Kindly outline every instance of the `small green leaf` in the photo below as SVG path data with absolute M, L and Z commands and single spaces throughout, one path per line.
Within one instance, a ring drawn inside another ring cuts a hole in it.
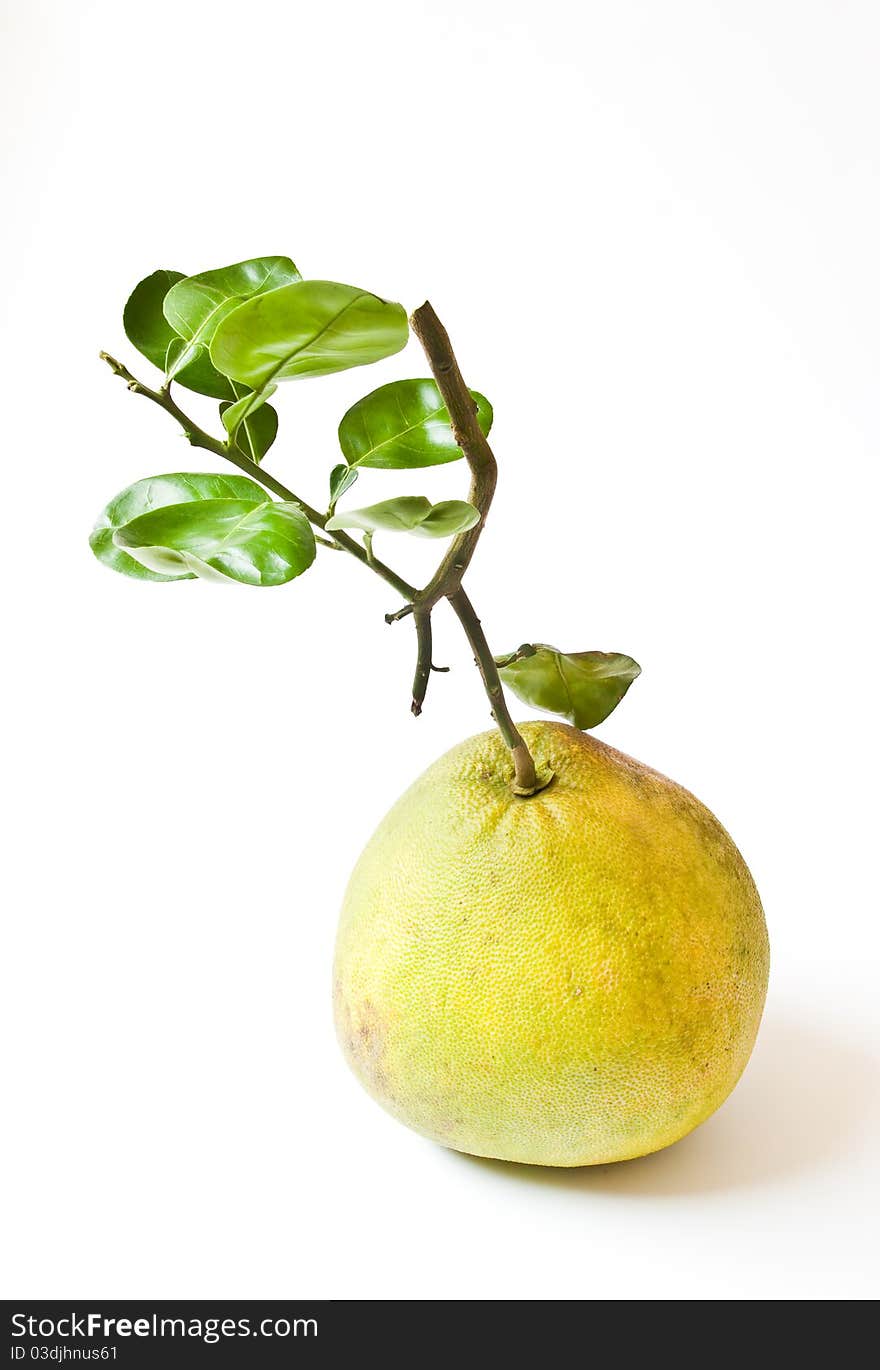
M 400 380 L 383 386 L 360 400 L 347 411 L 340 423 L 338 433 L 342 451 L 349 465 L 383 469 L 416 469 L 458 460 L 463 455 L 453 436 L 448 413 L 435 382 L 431 379 Z M 476 391 L 471 391 L 477 410 L 478 423 L 485 435 L 489 433 L 493 419 L 492 407 L 487 399 Z
M 163 313 L 174 332 L 184 341 L 183 345 L 171 349 L 165 358 L 169 380 L 208 349 L 218 327 L 225 317 L 245 301 L 301 280 L 300 274 L 290 258 L 275 256 L 250 260 L 188 277 L 174 284 L 163 299 Z
M 138 517 L 152 511 L 192 501 L 221 498 L 244 499 L 259 502 L 266 498 L 265 490 L 245 476 L 195 473 L 173 473 L 143 479 L 124 489 L 103 510 L 90 537 L 90 545 L 96 557 L 113 570 L 140 580 L 162 581 L 192 578 L 192 572 L 179 568 L 159 573 L 149 569 L 117 546 L 113 540 L 116 530 Z
M 367 507 L 336 514 L 326 524 L 328 530 L 351 528 L 372 532 L 379 530 L 392 531 L 411 531 L 428 516 L 432 508 L 430 501 L 422 496 L 396 498 Z
M 312 528 L 299 506 L 293 503 L 239 499 L 210 499 L 192 503 L 173 505 L 140 516 L 115 531 L 114 542 L 149 569 L 164 574 L 182 570 L 207 579 L 229 578 L 248 585 L 271 586 L 286 583 L 306 570 L 314 559 L 316 547 Z
M 271 383 L 259 391 L 246 390 L 244 394 L 233 403 L 221 410 L 221 415 L 224 426 L 230 436 L 234 436 L 242 423 L 257 412 L 275 392 L 278 387 Z M 231 383 L 235 394 L 240 395 L 242 388 Z
M 343 463 L 336 466 L 332 469 L 330 476 L 330 505 L 333 510 L 337 502 L 342 496 L 356 482 L 358 474 L 357 470 L 350 467 Z
M 496 659 L 502 679 L 522 701 L 532 706 L 561 716 L 582 730 L 595 727 L 611 714 L 640 672 L 638 664 L 627 655 L 599 652 L 563 653 L 554 647 L 540 644 L 524 644 L 514 653 Z
M 443 501 L 433 506 L 424 496 L 394 498 L 368 507 L 334 515 L 326 524 L 328 530 L 355 528 L 371 533 L 378 531 L 405 531 L 428 537 L 448 537 L 472 527 L 479 521 L 480 515 L 475 507 L 464 501 Z
M 166 294 L 173 285 L 185 279 L 184 273 L 162 269 L 145 278 L 135 288 L 126 304 L 123 315 L 124 329 L 129 340 L 151 363 L 164 373 L 169 346 L 180 341 L 165 318 L 162 307 Z M 174 378 L 178 383 L 193 391 L 220 399 L 234 400 L 235 393 L 229 380 L 214 369 L 206 350 L 202 352 Z
M 353 286 L 313 280 L 296 282 L 252 299 L 232 310 L 218 327 L 210 349 L 212 364 L 226 376 L 260 390 L 269 383 L 303 376 L 327 374 L 374 362 L 398 351 L 407 343 L 408 323 L 404 308 Z
M 420 525 L 413 530 L 417 535 L 435 538 L 443 538 L 456 535 L 473 527 L 480 521 L 479 511 L 466 501 L 449 500 L 439 502 L 433 506 L 430 512 Z
M 257 404 L 248 407 L 248 402 L 255 397 L 255 392 L 250 392 L 235 404 L 221 402 L 220 409 L 221 418 L 230 435 L 234 434 L 237 447 L 251 460 L 258 463 L 273 444 L 277 435 L 278 423 L 277 411 L 263 401 L 269 392 L 268 388 Z M 244 406 L 246 410 L 242 418 L 240 408 L 238 416 L 234 412 L 238 406 Z

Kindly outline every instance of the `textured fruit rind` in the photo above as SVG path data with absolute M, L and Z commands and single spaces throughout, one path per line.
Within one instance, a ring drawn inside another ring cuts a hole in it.
M 720 823 L 688 791 L 649 768 L 567 725 L 540 721 L 521 725 L 536 762 L 556 772 L 551 786 L 527 800 L 510 793 L 511 765 L 497 732 L 484 733 L 453 748 L 420 777 L 385 817 L 355 866 L 345 898 L 337 940 L 334 987 L 337 1030 L 344 1052 L 362 1084 L 391 1114 L 429 1138 L 463 1152 L 534 1164 L 572 1166 L 629 1159 L 670 1145 L 706 1119 L 730 1093 L 749 1058 L 763 1010 L 770 959 L 761 902 L 744 861 Z

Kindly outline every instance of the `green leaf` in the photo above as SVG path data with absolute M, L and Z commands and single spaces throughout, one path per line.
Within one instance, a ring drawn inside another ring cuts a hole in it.
M 169 506 L 140 516 L 116 530 L 113 541 L 149 569 L 164 574 L 181 569 L 207 579 L 232 579 L 248 585 L 271 586 L 286 583 L 305 571 L 314 560 L 316 547 L 312 528 L 300 507 L 295 503 L 222 498 Z
M 264 402 L 268 389 L 260 398 L 259 404 L 248 407 L 248 402 L 254 398 L 256 392 L 250 392 L 235 404 L 221 401 L 220 410 L 221 418 L 229 433 L 235 435 L 236 446 L 251 460 L 258 464 L 274 442 L 277 435 L 278 423 L 277 411 Z
M 358 288 L 338 283 L 307 280 L 288 285 L 243 303 L 226 316 L 215 333 L 210 352 L 213 365 L 228 377 L 259 390 L 272 382 L 304 376 L 328 374 L 377 361 L 398 351 L 407 343 L 408 331 L 406 312 L 400 304 L 391 303 Z
M 480 513 L 474 506 L 465 501 L 449 500 L 439 502 L 432 507 L 431 511 L 418 527 L 413 530 L 417 535 L 435 538 L 443 538 L 456 535 L 473 527 L 480 521 Z
M 411 469 L 432 466 L 458 460 L 463 455 L 453 436 L 448 413 L 435 382 L 429 378 L 391 382 L 368 394 L 349 409 L 341 421 L 338 432 L 341 449 L 348 464 L 383 469 Z M 492 425 L 493 411 L 489 401 L 476 391 L 471 391 L 477 410 L 478 423 L 484 434 L 488 434 Z
M 184 273 L 161 269 L 153 273 L 138 284 L 127 301 L 123 314 L 124 329 L 129 340 L 151 363 L 164 373 L 169 346 L 179 340 L 164 316 L 162 307 L 166 294 L 173 285 L 185 279 Z M 220 399 L 234 400 L 235 392 L 229 380 L 214 369 L 206 350 L 202 352 L 174 378 L 178 383 L 193 391 Z
M 255 414 L 277 390 L 277 385 L 271 384 L 259 391 L 246 390 L 244 395 L 226 408 L 220 410 L 223 424 L 230 436 L 234 436 L 242 423 L 250 416 Z M 240 394 L 241 387 L 237 387 L 231 382 L 235 394 Z
M 567 654 L 545 644 L 525 644 L 509 656 L 496 658 L 502 680 L 524 702 L 536 708 L 560 715 L 582 730 L 594 727 L 610 715 L 641 671 L 639 665 L 629 656 L 614 653 L 586 652 Z
M 158 573 L 146 567 L 114 543 L 114 533 L 132 520 L 151 511 L 191 501 L 224 498 L 263 501 L 267 496 L 260 486 L 245 476 L 195 473 L 173 473 L 143 479 L 124 489 L 103 510 L 90 537 L 90 545 L 96 557 L 112 569 L 137 579 L 152 581 L 192 579 L 191 572 L 179 569 Z
M 163 370 L 167 348 L 174 334 L 162 311 L 162 303 L 169 289 L 177 282 L 183 279 L 183 274 L 175 271 L 160 269 L 140 281 L 127 300 L 123 313 L 123 322 L 126 335 L 132 344 L 159 369 Z
M 431 502 L 424 496 L 396 498 L 367 507 L 336 514 L 326 522 L 327 531 L 350 528 L 373 532 L 378 530 L 393 531 L 411 531 L 428 516 L 432 508 Z
M 330 476 L 330 505 L 333 510 L 337 502 L 342 496 L 356 482 L 358 474 L 357 470 L 350 467 L 343 463 L 336 466 L 332 469 Z
M 334 515 L 325 525 L 328 530 L 355 528 L 371 533 L 379 530 L 412 532 L 424 537 L 448 537 L 475 526 L 480 517 L 478 510 L 467 502 L 452 500 L 433 505 L 424 496 L 394 498 L 368 507 Z
M 170 349 L 166 359 L 167 374 L 170 379 L 195 358 L 205 353 L 224 318 L 246 301 L 302 279 L 292 260 L 286 257 L 275 256 L 253 259 L 186 278 L 172 286 L 163 300 L 163 313 L 174 332 L 184 341 L 183 345 Z

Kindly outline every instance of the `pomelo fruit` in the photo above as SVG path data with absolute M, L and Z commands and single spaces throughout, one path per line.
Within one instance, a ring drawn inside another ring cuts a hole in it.
M 750 1055 L 762 1013 L 768 977 L 768 941 L 761 903 L 748 869 L 729 836 L 710 812 L 681 786 L 570 725 L 533 721 L 521 729 L 538 767 L 556 773 L 548 788 L 526 799 L 512 795 L 510 756 L 494 730 L 469 739 L 442 757 L 417 780 L 386 816 L 359 859 L 345 896 L 335 956 L 335 1015 L 340 1042 L 356 1075 L 372 1096 L 398 1119 L 440 1144 L 476 1155 L 550 1166 L 601 1164 L 641 1156 L 676 1142 L 711 1115 L 733 1089 Z

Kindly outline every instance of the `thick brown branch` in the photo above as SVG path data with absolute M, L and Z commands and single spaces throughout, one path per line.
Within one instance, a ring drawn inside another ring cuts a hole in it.
M 480 511 L 480 523 L 455 538 L 433 577 L 414 602 L 419 649 L 415 680 L 413 713 L 420 714 L 431 666 L 424 668 L 425 659 L 430 664 L 430 617 L 433 607 L 444 597 L 449 601 L 468 637 L 491 707 L 493 717 L 510 752 L 514 765 L 514 791 L 521 796 L 531 795 L 548 782 L 537 777 L 534 762 L 526 744 L 510 716 L 496 664 L 478 618 L 461 584 L 475 550 L 496 489 L 497 466 L 494 454 L 478 422 L 476 405 L 462 376 L 447 333 L 429 301 L 412 314 L 411 325 L 424 350 L 450 418 L 453 435 L 466 460 L 471 474 L 469 501 Z
M 477 409 L 459 368 L 446 330 L 429 302 L 425 302 L 411 317 L 411 325 L 423 348 L 450 418 L 453 435 L 468 464 L 471 475 L 469 502 L 477 508 L 481 516 L 478 524 L 454 538 L 432 579 L 418 597 L 419 607 L 430 611 L 439 600 L 455 593 L 472 558 L 494 495 L 497 477 L 497 466 L 493 452 L 477 421 Z

